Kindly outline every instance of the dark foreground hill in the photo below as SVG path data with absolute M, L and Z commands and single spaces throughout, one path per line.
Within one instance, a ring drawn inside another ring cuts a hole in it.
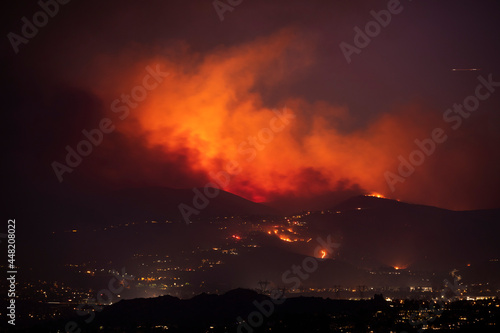
M 455 332 L 495 332 L 495 325 L 500 318 L 499 299 L 473 302 L 457 301 L 432 305 L 421 301 L 386 301 L 382 295 L 375 295 L 374 299 L 358 301 L 337 300 L 307 297 L 295 297 L 285 298 L 277 291 L 273 298 L 245 289 L 236 289 L 221 295 L 202 294 L 190 299 L 184 300 L 169 296 L 146 299 L 137 299 L 122 301 L 94 313 L 82 313 L 72 315 L 56 322 L 39 324 L 34 327 L 18 330 L 22 332 L 66 332 L 179 332 L 185 333 L 218 332 L 388 332 L 417 332 L 423 325 L 438 332 L 448 332 L 447 327 L 455 327 Z M 423 318 L 411 314 L 427 313 Z

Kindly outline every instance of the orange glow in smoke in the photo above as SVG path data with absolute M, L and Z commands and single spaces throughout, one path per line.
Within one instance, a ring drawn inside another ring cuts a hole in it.
M 191 52 L 185 47 L 164 50 L 167 56 L 147 57 L 131 66 L 115 69 L 111 58 L 109 67 L 101 66 L 109 75 L 101 74 L 103 82 L 91 85 L 96 94 L 108 94 L 106 100 L 112 100 L 143 81 L 146 65 L 171 74 L 148 93 L 146 98 L 131 108 L 126 120 L 116 122 L 117 132 L 135 142 L 139 142 L 161 159 L 183 163 L 185 172 L 214 183 L 225 190 L 257 202 L 269 201 L 283 196 L 308 197 L 353 187 L 376 189 L 380 192 L 389 191 L 383 174 L 397 166 L 397 155 L 414 150 L 413 138 L 428 135 L 426 125 L 421 132 L 411 119 L 425 120 L 419 108 L 409 106 L 400 111 L 388 110 L 387 114 L 371 122 L 368 127 L 346 133 L 339 124 L 353 120 L 346 106 L 322 101 L 309 102 L 298 95 L 285 94 L 272 103 L 265 100 L 264 95 L 279 91 L 282 84 L 294 80 L 296 73 L 314 62 L 314 47 L 306 40 L 297 40 L 297 34 L 288 29 L 235 47 L 222 47 L 203 55 Z M 160 177 L 153 178 L 158 186 L 171 185 Z M 112 114 L 114 120 L 123 113 Z M 402 117 L 402 113 L 416 115 Z M 378 197 L 385 197 L 381 194 L 373 193 Z
M 320 252 L 322 260 L 323 259 L 326 257 L 327 253 L 325 250 L 321 250 Z

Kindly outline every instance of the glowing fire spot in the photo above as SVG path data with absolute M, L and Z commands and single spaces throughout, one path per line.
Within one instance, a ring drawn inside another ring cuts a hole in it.
M 321 250 L 320 252 L 321 256 L 321 259 L 324 259 L 326 257 L 327 253 L 325 250 Z
M 381 194 L 374 192 L 372 193 L 371 193 L 365 196 L 380 198 L 387 198 Z
M 402 264 L 404 265 L 394 266 L 392 267 L 396 270 L 403 270 L 407 269 L 409 265 L 407 264 Z
M 238 240 L 242 239 L 241 238 L 240 236 L 236 235 L 232 235 L 232 237 Z
M 285 229 L 281 229 L 276 227 L 271 228 L 273 229 L 267 231 L 268 234 L 277 236 L 281 241 L 288 242 L 296 242 L 301 240 L 285 231 Z M 291 234 L 296 234 L 291 227 L 290 229 L 286 229 L 289 231 L 292 230 Z
M 282 241 L 289 242 L 293 242 L 291 239 L 285 236 L 280 235 L 279 237 Z

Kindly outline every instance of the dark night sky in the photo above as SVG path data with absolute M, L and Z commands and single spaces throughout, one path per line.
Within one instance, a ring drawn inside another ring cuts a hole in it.
M 22 17 L 31 18 L 41 8 L 34 0 L 8 4 L 2 30 L 4 129 L 4 179 L 13 201 L 20 201 L 29 192 L 31 198 L 48 197 L 57 193 L 87 193 L 128 187 L 161 186 L 183 188 L 202 186 L 234 160 L 242 169 L 225 184 L 224 189 L 254 201 L 265 201 L 307 198 L 338 191 L 376 192 L 402 200 L 453 209 L 500 208 L 500 164 L 500 86 L 456 129 L 442 118 L 447 110 L 475 93 L 479 75 L 500 83 L 499 1 L 461 1 L 401 0 L 401 13 L 392 15 L 391 22 L 347 63 L 339 45 L 343 42 L 353 44 L 355 26 L 362 28 L 373 19 L 369 12 L 386 9 L 389 1 L 254 1 L 244 0 L 221 20 L 210 1 L 72 1 L 59 7 L 59 12 L 15 53 L 6 35 L 10 32 L 21 34 Z M 97 128 L 103 118 L 109 118 L 117 129 L 103 136 L 102 141 L 60 184 L 50 163 L 64 163 L 67 145 L 74 148 L 84 138 L 82 131 Z M 447 137 L 403 183 L 397 183 L 393 193 L 384 178 L 387 171 L 397 174 L 400 155 L 407 159 L 417 147 L 414 141 L 429 138 L 434 128 L 442 128 Z M 113 101 L 142 83 L 149 66 L 170 73 L 122 120 L 112 107 Z M 273 110 L 285 107 L 296 116 L 268 141 L 243 153 L 241 147 L 252 148 L 248 140 L 270 126 Z M 455 68 L 477 68 L 481 71 L 451 71 Z

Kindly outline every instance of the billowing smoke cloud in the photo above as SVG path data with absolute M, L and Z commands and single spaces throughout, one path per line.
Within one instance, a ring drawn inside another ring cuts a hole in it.
M 78 57 L 86 49 L 76 38 L 65 44 L 71 57 L 64 63 L 61 55 L 48 62 L 47 69 L 37 67 L 35 74 L 25 69 L 25 86 L 32 85 L 32 90 L 19 86 L 16 98 L 23 106 L 16 108 L 37 116 L 17 119 L 19 129 L 30 128 L 29 141 L 11 149 L 19 156 L 19 165 L 41 165 L 25 179 L 26 183 L 37 183 L 31 176 L 42 169 L 51 175 L 40 186 L 59 185 L 50 164 L 54 160 L 63 162 L 66 144 L 74 147 L 83 137 L 81 131 L 96 128 L 103 117 L 111 119 L 116 129 L 70 174 L 65 174 L 64 185 L 111 188 L 137 186 L 163 186 L 183 188 L 216 183 L 226 190 L 256 201 L 313 200 L 318 197 L 342 199 L 333 193 L 377 192 L 393 198 L 455 209 L 488 208 L 498 206 L 496 190 L 500 182 L 497 172 L 500 160 L 496 146 L 498 139 L 498 112 L 493 114 L 496 92 L 455 132 L 442 118 L 444 110 L 473 92 L 477 79 L 472 76 L 470 88 L 461 95 L 450 85 L 447 102 L 438 104 L 424 92 L 411 90 L 432 85 L 432 77 L 419 77 L 416 83 L 401 81 L 397 73 L 385 80 L 385 49 L 380 51 L 384 56 L 364 64 L 372 57 L 367 53 L 356 66 L 347 67 L 341 53 L 325 56 L 321 38 L 299 29 L 286 29 L 271 33 L 264 33 L 224 44 L 212 40 L 213 45 L 195 49 L 183 41 L 139 42 L 96 48 Z M 417 147 L 413 140 L 430 138 L 433 128 L 442 127 L 449 140 L 436 146 L 435 152 L 391 191 L 385 176 L 388 171 L 397 174 L 400 155 L 407 159 Z M 321 88 L 323 96 L 325 77 L 314 83 L 314 78 L 324 69 L 335 78 L 331 98 L 317 98 L 315 91 Z M 418 70 L 400 63 L 397 68 L 411 76 Z M 42 73 L 48 88 L 36 86 L 38 73 Z M 153 72 L 169 74 L 160 80 L 150 77 L 144 81 Z M 21 92 L 32 97 L 28 100 L 22 98 Z M 363 82 L 355 85 L 356 78 Z
M 334 104 L 324 101 L 309 102 L 299 96 L 285 96 L 274 105 L 267 105 L 263 97 L 295 78 L 298 72 L 303 71 L 315 60 L 314 46 L 300 37 L 292 30 L 285 30 L 268 37 L 262 38 L 233 47 L 220 47 L 207 54 L 197 54 L 184 47 L 166 49 L 158 53 L 166 56 L 145 57 L 141 55 L 123 56 L 119 59 L 102 57 L 92 73 L 94 80 L 89 88 L 104 100 L 113 101 L 107 113 L 110 118 L 116 119 L 117 131 L 130 142 L 137 143 L 155 156 L 156 160 L 146 159 L 147 164 L 170 160 L 179 162 L 184 174 L 203 175 L 205 183 L 210 181 L 231 192 L 256 201 L 268 201 L 288 196 L 307 198 L 339 190 L 353 188 L 368 192 L 374 191 L 391 196 L 384 175 L 385 171 L 393 171 L 398 154 L 407 154 L 414 149 L 413 139 L 428 136 L 426 124 L 440 122 L 439 118 L 417 106 L 399 106 L 376 119 L 368 126 L 347 132 L 342 125 L 353 121 L 347 106 Z M 157 85 L 152 78 L 148 84 L 154 86 L 146 95 L 133 87 L 142 85 L 149 66 L 169 75 Z M 138 180 L 149 175 L 138 158 L 131 162 L 139 168 L 133 177 Z M 156 185 L 172 186 L 172 178 L 155 174 Z M 114 169 L 106 178 L 132 177 L 124 169 Z

